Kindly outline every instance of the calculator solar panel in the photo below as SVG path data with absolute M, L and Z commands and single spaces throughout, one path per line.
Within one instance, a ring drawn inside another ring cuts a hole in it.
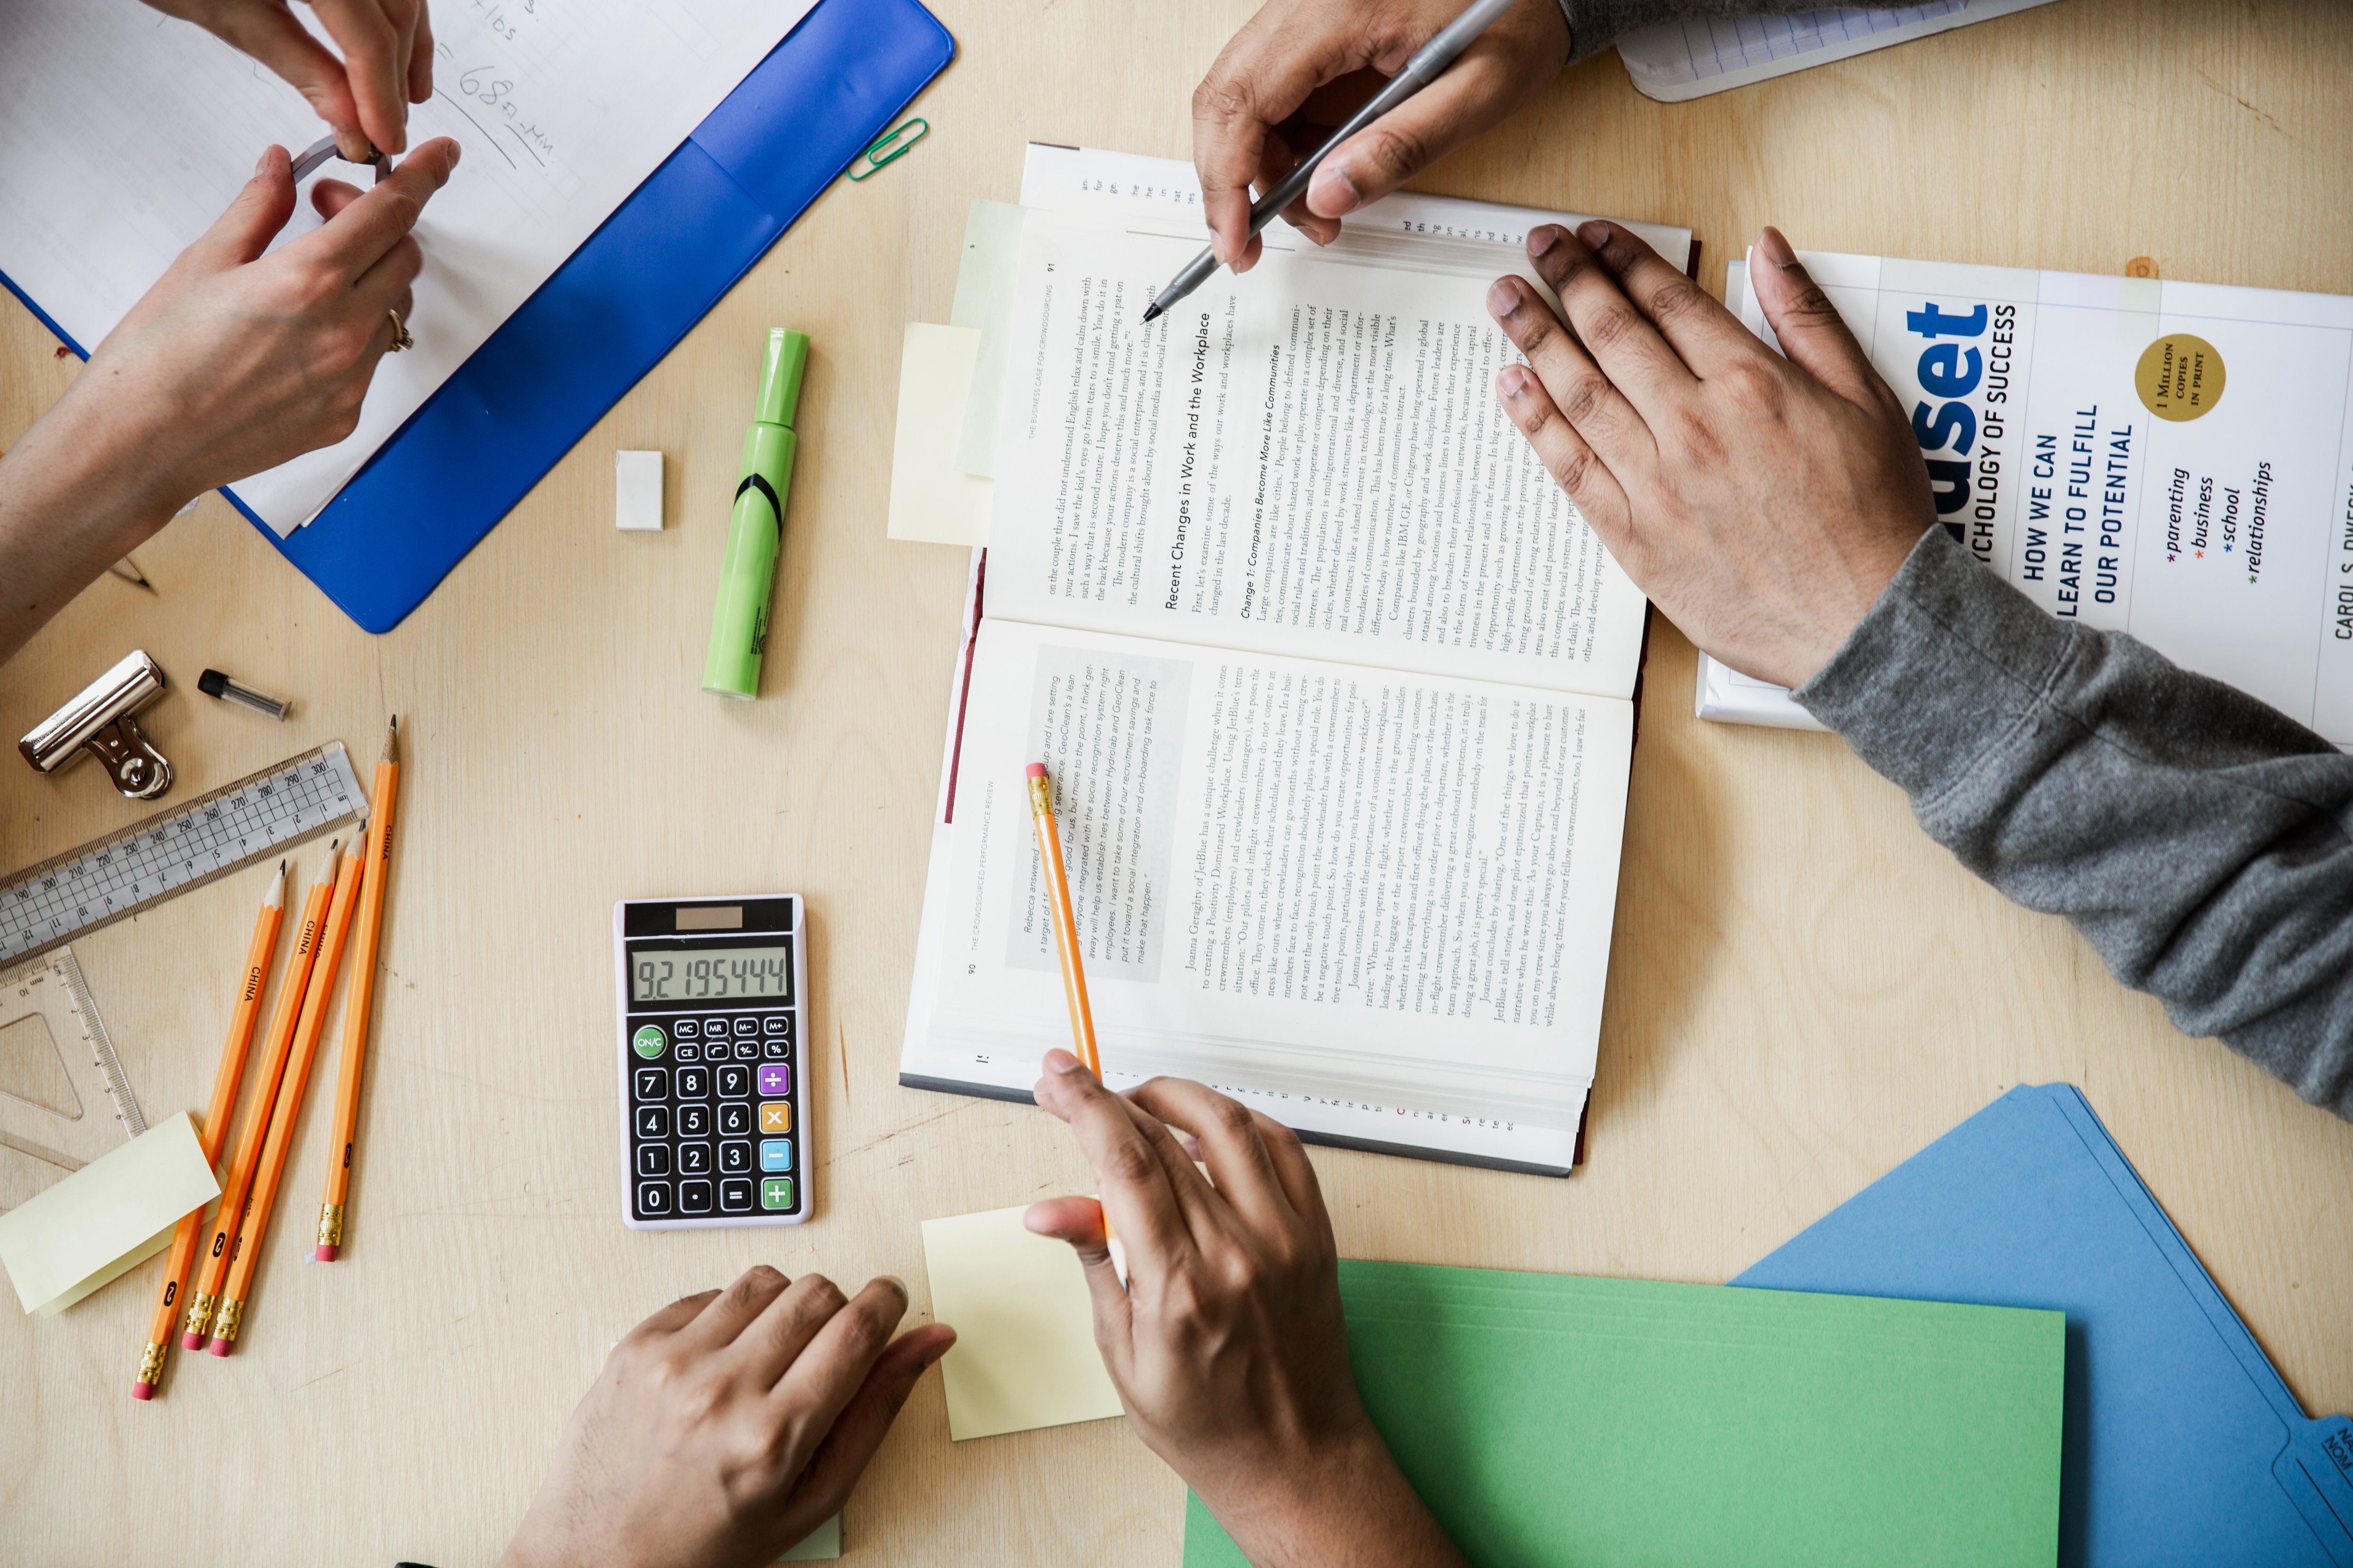
M 799 1223 L 809 1213 L 804 1085 L 806 965 L 801 900 L 796 895 L 624 901 L 616 906 L 625 1223 L 637 1229 Z

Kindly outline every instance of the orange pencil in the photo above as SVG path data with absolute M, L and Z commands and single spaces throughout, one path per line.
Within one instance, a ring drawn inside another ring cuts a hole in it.
M 390 721 L 375 776 L 370 819 L 365 838 L 364 879 L 346 1008 L 332 1139 L 314 1252 L 317 1261 L 335 1261 L 343 1235 L 345 1208 L 357 1131 L 358 1100 L 370 1026 L 370 1017 L 390 858 L 390 841 L 399 771 L 396 714 Z
M 361 863 L 358 855 L 344 855 L 333 886 L 330 911 L 306 990 L 300 1020 L 278 1091 L 276 1104 L 238 1235 L 229 1250 L 229 1269 L 218 1300 L 209 1353 L 226 1357 L 238 1333 L 252 1279 L 290 1146 L 345 939 L 359 891 Z
M 208 1163 L 217 1168 L 260 1006 L 260 999 L 282 921 L 285 888 L 285 863 L 282 859 L 260 908 L 208 1108 L 202 1125 L 201 1142 Z M 151 1399 L 160 1380 L 177 1312 L 177 1301 L 188 1279 L 202 1230 L 204 1213 L 201 1207 L 180 1220 L 133 1391 L 135 1399 Z
M 1032 763 L 1027 768 L 1028 788 L 1047 885 L 1076 1054 L 1091 1073 L 1102 1076 L 1067 876 L 1053 811 L 1050 784 L 1043 763 Z
M 301 1012 L 306 984 L 313 964 L 335 873 L 338 843 L 330 842 L 325 863 L 309 892 L 265 1047 L 261 1068 L 255 1081 L 237 1152 L 207 1242 L 204 1276 L 184 1318 L 183 1349 L 201 1350 L 228 1266 L 230 1251 L 250 1192 L 249 1184 L 269 1122 L 280 1079 Z
M 1032 763 L 1026 767 L 1027 784 L 1043 868 L 1076 1055 L 1100 1082 L 1102 1074 L 1069 883 L 1052 805 L 1051 786 L 1043 763 Z M 1113 1230 L 1107 1211 L 1104 1215 L 1105 1237 L 1114 1269 L 1124 1286 L 1127 1278 L 1124 1253 Z

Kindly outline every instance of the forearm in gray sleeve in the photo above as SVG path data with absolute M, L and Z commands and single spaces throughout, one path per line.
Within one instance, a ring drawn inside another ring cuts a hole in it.
M 2184 1032 L 2217 1035 L 2317 1104 L 2353 1120 L 2353 760 L 2274 710 L 2225 684 L 2181 669 L 2131 637 L 2052 617 L 1974 561 L 1942 528 L 1932 528 L 1842 647 L 1796 699 L 1908 795 L 1920 825 L 1978 875 L 2023 905 L 2070 919 L 2120 982 L 2157 996 Z
M 1784 14 L 1820 9 L 1820 0 L 1558 0 L 1571 33 L 1570 64 L 1610 47 L 1625 33 L 1680 20 L 1718 20 L 1759 14 Z

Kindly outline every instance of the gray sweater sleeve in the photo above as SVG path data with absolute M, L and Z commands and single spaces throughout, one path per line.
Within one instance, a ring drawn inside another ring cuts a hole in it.
M 2052 618 L 1975 561 L 1941 528 L 1931 528 L 1843 647 L 1795 696 L 1874 769 L 1907 791 L 1919 824 L 1970 869 L 2022 905 L 2067 917 L 2122 983 L 2157 996 L 2185 1033 L 2215 1035 L 2316 1103 L 2353 1121 L 2353 759 L 2253 697 L 2176 666 L 2129 637 Z
M 1622 34 L 1670 22 L 1690 19 L 1714 20 L 1761 14 L 1785 14 L 1821 9 L 1820 0 L 1558 0 L 1571 33 L 1570 64 L 1612 47 Z

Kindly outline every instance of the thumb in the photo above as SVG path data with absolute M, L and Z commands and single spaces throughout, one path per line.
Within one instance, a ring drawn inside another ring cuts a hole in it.
M 1451 151 L 1498 123 L 1518 106 L 1514 72 L 1495 47 L 1466 52 L 1445 74 L 1336 148 L 1317 169 L 1307 192 L 1306 205 L 1317 216 L 1337 218 L 1389 194 Z
M 1787 358 L 1851 401 L 1877 405 L 1882 380 L 1832 302 L 1799 260 L 1784 235 L 1769 226 L 1760 233 L 1750 271 L 1750 286 Z
M 208 271 L 223 270 L 260 258 L 293 213 L 296 196 L 290 155 L 284 148 L 273 145 L 264 150 L 253 176 L 212 226 L 185 251 L 178 263 Z
M 1034 1204 L 1024 1215 L 1024 1226 L 1034 1234 L 1065 1241 L 1073 1247 L 1088 1285 L 1098 1346 L 1114 1373 L 1114 1382 L 1120 1382 L 1131 1331 L 1130 1299 L 1113 1261 L 1102 1205 L 1089 1197 L 1062 1197 Z

